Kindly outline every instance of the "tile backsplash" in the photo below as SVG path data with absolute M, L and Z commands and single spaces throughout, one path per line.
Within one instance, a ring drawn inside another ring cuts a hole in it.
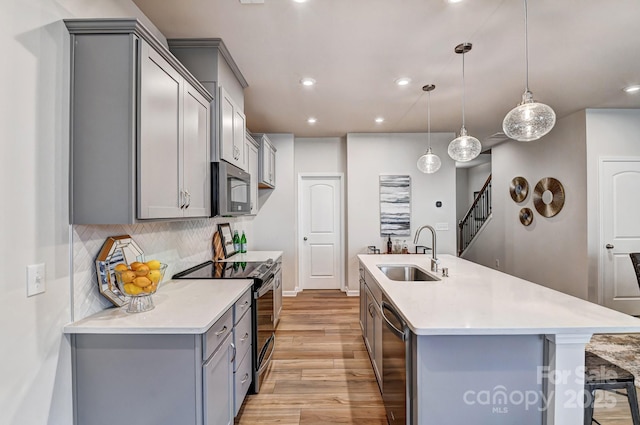
M 168 280 L 175 273 L 183 269 L 182 263 L 206 261 L 212 257 L 212 237 L 219 222 L 230 222 L 234 228 L 243 228 L 243 219 L 220 218 L 222 219 L 206 219 L 171 222 L 160 222 L 129 225 L 73 225 L 73 320 L 79 320 L 99 311 L 114 306 L 99 293 L 95 265 L 95 259 L 106 239 L 111 236 L 130 235 L 144 252 L 146 259 L 157 259 L 169 265 L 164 280 Z

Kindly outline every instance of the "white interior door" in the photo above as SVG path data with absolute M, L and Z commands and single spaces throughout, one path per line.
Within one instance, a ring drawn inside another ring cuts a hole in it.
M 343 266 L 342 227 L 342 176 L 301 176 L 299 192 L 300 230 L 299 258 L 300 270 L 300 289 L 342 289 Z
M 630 252 L 640 252 L 640 220 L 638 214 L 640 210 L 640 160 L 602 160 L 601 165 L 600 196 L 600 208 L 602 221 L 601 232 L 600 261 L 602 273 L 602 285 L 604 305 L 619 311 L 635 315 L 640 315 L 640 290 L 629 255 Z

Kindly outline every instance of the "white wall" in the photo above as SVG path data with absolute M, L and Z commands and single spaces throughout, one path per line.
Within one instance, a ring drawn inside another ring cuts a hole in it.
M 72 423 L 69 343 L 60 330 L 71 318 L 70 287 L 71 231 L 68 221 L 69 84 L 69 36 L 61 19 L 77 17 L 140 17 L 149 28 L 159 34 L 130 0 L 59 1 L 31 0 L 26 1 L 3 1 L 0 6 L 0 50 L 8 61 L 0 70 L 0 77 L 5 84 L 0 102 L 0 130 L 2 134 L 0 146 L 1 169 L 0 194 L 3 204 L 0 214 L 1 244 L 0 267 L 2 274 L 0 281 L 0 338 L 3 342 L 0 346 L 0 424 L 30 425 L 53 424 L 68 424 Z M 26 265 L 45 262 L 47 291 L 34 297 L 26 298 Z
M 467 184 L 468 188 L 467 197 L 467 211 L 469 207 L 470 207 L 474 200 L 474 192 L 480 191 L 484 185 L 492 170 L 491 162 L 487 162 L 468 169 L 467 177 L 468 181 Z
M 456 199 L 455 164 L 447 154 L 447 145 L 455 136 L 451 133 L 432 133 L 432 144 L 434 152 L 442 161 L 442 168 L 436 174 L 423 174 L 416 168 L 417 159 L 425 152 L 426 134 L 347 134 L 347 183 L 349 199 L 348 210 L 348 287 L 352 290 L 358 290 L 358 266 L 357 255 L 365 252 L 368 245 L 384 246 L 384 238 L 380 236 L 379 207 L 379 174 L 395 174 L 410 175 L 412 192 L 411 207 L 411 228 L 412 236 L 406 238 L 411 248 L 414 232 L 423 224 L 448 223 L 449 231 L 438 231 L 438 253 L 456 254 Z M 429 232 L 424 232 L 418 244 L 430 246 L 431 242 Z M 436 201 L 442 201 L 442 208 L 436 208 Z
M 586 207 L 589 212 L 588 223 L 589 300 L 598 301 L 598 258 L 601 247 L 607 242 L 600 241 L 599 192 L 598 181 L 600 157 L 640 157 L 640 109 L 587 109 L 586 114 L 587 173 L 588 198 Z
M 492 148 L 492 176 L 493 220 L 481 235 L 467 258 L 490 267 L 495 267 L 495 260 L 499 261 L 501 270 L 518 277 L 585 299 L 587 298 L 587 214 L 586 207 L 587 188 L 585 114 L 583 110 L 558 121 L 551 133 L 538 141 L 526 143 L 511 141 Z M 566 197 L 563 210 L 555 217 L 549 218 L 542 217 L 534 208 L 532 198 L 533 188 L 542 177 L 554 177 L 563 184 Z M 530 184 L 530 194 L 524 202 L 516 204 L 509 195 L 510 181 L 517 176 L 524 176 Z M 519 210 L 526 206 L 534 211 L 534 221 L 528 228 L 521 224 L 518 217 Z
M 254 249 L 259 250 L 278 250 L 283 251 L 282 267 L 283 277 L 283 291 L 289 292 L 294 290 L 296 279 L 296 213 L 294 163 L 294 138 L 292 134 L 268 134 L 269 138 L 277 150 L 276 155 L 276 189 L 260 189 L 259 200 L 259 212 L 253 221 Z
M 469 208 L 468 199 L 468 194 L 470 190 L 468 186 L 468 168 L 456 168 L 456 222 L 460 222 L 464 217 Z

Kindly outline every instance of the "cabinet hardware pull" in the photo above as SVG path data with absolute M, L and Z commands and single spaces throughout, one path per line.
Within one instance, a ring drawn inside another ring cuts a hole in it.
M 249 301 L 246 301 L 239 307 L 244 308 L 249 305 Z
M 231 347 L 233 348 L 233 353 L 232 357 L 230 361 L 230 363 L 233 363 L 235 361 L 236 355 L 236 348 L 235 344 L 231 343 Z
M 245 374 L 241 381 L 241 384 L 243 384 L 247 381 L 249 376 L 248 373 L 245 373 Z
M 371 309 L 373 308 L 373 303 L 370 303 L 368 307 L 368 310 L 371 317 L 375 316 L 374 315 Z
M 245 334 L 241 339 L 242 343 L 243 342 L 248 339 L 249 335 L 250 334 L 246 333 Z
M 222 334 L 226 332 L 227 328 L 226 324 L 221 330 L 215 333 L 216 336 L 220 336 Z
M 185 209 L 189 207 L 190 205 L 190 193 L 187 191 L 185 191 L 186 199 L 188 200 L 185 206 Z
M 180 206 L 179 204 L 180 209 L 183 209 L 185 204 L 184 198 L 185 200 L 184 191 L 181 190 L 180 192 L 179 201 Z
M 607 248 L 605 249 L 613 249 L 614 247 L 615 246 L 611 244 L 607 244 L 605 247 Z

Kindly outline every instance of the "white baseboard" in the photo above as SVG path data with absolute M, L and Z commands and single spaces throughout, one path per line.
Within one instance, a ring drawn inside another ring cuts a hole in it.
M 346 292 L 347 296 L 359 296 L 359 290 L 347 290 Z
M 283 296 L 286 297 L 296 297 L 299 291 L 293 290 L 295 291 L 283 291 Z

